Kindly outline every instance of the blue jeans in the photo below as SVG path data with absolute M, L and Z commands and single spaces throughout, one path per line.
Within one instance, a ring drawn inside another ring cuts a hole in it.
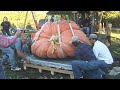
M 16 42 L 9 47 L 7 48 L 1 48 L 3 47 L 0 48 L 4 54 L 2 60 L 2 64 L 4 64 L 7 60 L 9 58 L 11 66 L 12 69 L 13 67 L 13 69 L 17 67 L 16 61 L 15 58 L 15 53 L 14 49 L 21 49 L 21 40 L 19 38 Z
M 30 54 L 30 51 L 28 46 L 26 45 L 28 44 L 23 44 L 22 46 L 22 39 L 20 38 L 18 38 L 17 42 L 15 44 L 11 45 L 11 48 L 15 49 L 19 49 L 23 51 L 24 53 L 29 54 Z
M 28 45 L 26 44 L 25 43 L 22 47 L 23 52 L 29 55 L 30 55 L 30 51 Z
M 6 48 L 1 48 L 1 49 L 4 54 L 2 60 L 2 64 L 3 64 L 7 61 L 8 57 L 11 65 L 11 68 L 13 68 L 17 67 L 15 58 L 15 54 L 14 50 L 10 47 Z
M 5 73 L 1 63 L 1 60 L 0 62 L 0 79 L 6 79 Z
M 86 33 L 88 36 L 90 33 L 90 28 L 88 27 L 83 27 L 83 29 L 82 29 L 84 33 Z
M 100 69 L 104 69 L 107 68 L 111 66 L 111 64 L 108 64 L 106 63 L 102 60 L 95 60 L 87 62 L 85 61 L 80 61 L 76 60 L 72 62 L 72 67 L 74 75 L 74 78 L 77 79 L 78 79 L 83 76 L 82 73 L 82 71 L 86 71 L 88 73 L 88 77 L 91 79 L 101 79 L 101 76 L 106 73 Z

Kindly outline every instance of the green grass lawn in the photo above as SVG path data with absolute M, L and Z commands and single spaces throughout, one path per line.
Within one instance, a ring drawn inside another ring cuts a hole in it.
M 120 41 L 118 40 L 112 40 L 112 46 L 110 48 L 111 51 L 113 56 L 116 57 L 120 58 Z M 113 37 L 120 39 L 120 33 L 112 32 L 111 35 Z
M 4 68 L 6 75 L 7 79 L 70 79 L 70 76 L 68 75 L 57 73 L 54 74 L 56 75 L 51 75 L 51 72 L 47 71 L 42 70 L 44 71 L 41 73 L 40 73 L 38 69 L 31 68 L 27 68 L 25 71 L 23 68 L 23 63 L 20 63 L 18 60 L 17 64 L 18 62 L 18 66 L 22 68 L 20 71 L 12 71 L 10 70 L 10 66 L 8 62 L 5 66 L 4 64 Z

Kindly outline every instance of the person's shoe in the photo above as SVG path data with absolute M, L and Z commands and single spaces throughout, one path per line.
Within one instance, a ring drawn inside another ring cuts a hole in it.
M 17 67 L 15 68 L 11 68 L 12 71 L 18 71 L 22 69 L 18 67 Z

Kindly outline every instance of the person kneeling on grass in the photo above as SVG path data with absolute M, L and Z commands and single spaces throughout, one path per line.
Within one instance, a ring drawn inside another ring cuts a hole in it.
M 87 44 L 80 42 L 80 37 L 78 36 L 73 36 L 71 42 L 70 40 L 70 44 L 73 44 L 76 48 L 76 50 L 75 55 L 78 60 L 76 60 L 72 61 L 72 66 L 74 77 L 75 79 L 79 79 L 84 78 L 84 76 L 82 72 L 82 71 L 87 73 L 89 79 L 99 79 L 103 78 L 101 77 L 104 73 L 99 69 L 100 66 L 99 65 L 96 57 L 93 52 L 92 47 L 88 44 Z

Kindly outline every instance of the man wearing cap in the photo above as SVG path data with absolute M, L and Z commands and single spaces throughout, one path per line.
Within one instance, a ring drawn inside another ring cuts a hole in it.
M 113 58 L 107 46 L 103 43 L 99 41 L 98 40 L 97 35 L 95 34 L 90 34 L 89 38 L 90 42 L 91 43 L 93 47 L 93 51 L 97 59 L 97 61 L 96 68 L 98 65 L 101 69 L 105 70 L 107 68 L 111 67 L 111 66 L 113 62 Z
M 82 71 L 87 71 L 88 75 L 89 78 L 92 79 L 100 79 L 102 74 L 104 73 L 100 71 L 101 70 L 95 67 L 94 66 L 94 61 L 95 63 L 97 59 L 93 52 L 92 48 L 89 44 L 83 43 L 80 42 L 80 40 L 79 36 L 73 36 L 71 41 L 69 42 L 72 44 L 76 47 L 75 57 L 76 56 L 78 60 L 76 60 L 72 61 L 72 67 L 74 75 L 75 80 L 76 79 L 79 79 L 85 77 L 82 75 Z

